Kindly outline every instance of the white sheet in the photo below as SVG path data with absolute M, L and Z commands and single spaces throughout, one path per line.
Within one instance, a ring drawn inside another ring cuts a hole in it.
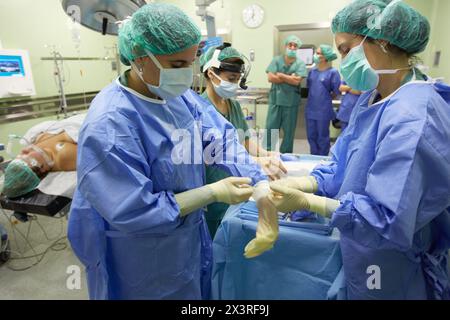
M 306 176 L 310 175 L 311 171 L 318 165 L 322 163 L 326 163 L 326 161 L 306 161 L 296 162 L 291 161 L 287 162 L 283 162 L 284 165 L 288 172 L 285 176 L 289 176 L 296 177 Z
M 59 172 L 51 172 L 42 180 L 38 186 L 38 189 L 43 193 L 51 195 L 64 196 L 72 199 L 76 186 L 77 182 L 77 178 L 76 171 L 61 171 Z
M 87 114 L 79 114 L 62 120 L 52 121 L 45 121 L 34 126 L 28 130 L 24 136 L 24 139 L 20 141 L 23 145 L 27 145 L 27 141 L 34 144 L 36 138 L 42 133 L 58 134 L 64 131 L 77 143 L 79 134 L 80 128 Z

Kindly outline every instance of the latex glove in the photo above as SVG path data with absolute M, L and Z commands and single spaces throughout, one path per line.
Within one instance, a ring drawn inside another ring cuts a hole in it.
M 267 156 L 271 157 L 275 157 L 280 158 L 281 154 L 280 152 L 276 151 L 265 151 L 267 152 Z
M 258 209 L 258 221 L 256 233 L 256 237 L 247 244 L 244 250 L 244 256 L 247 258 L 252 258 L 257 256 L 272 248 L 279 235 L 278 218 L 277 210 L 269 200 L 267 197 L 269 194 L 270 190 L 267 182 L 260 182 L 255 188 L 255 192 L 253 196 L 256 201 Z
M 313 193 L 317 192 L 318 188 L 318 185 L 316 179 L 312 176 L 306 176 L 304 177 L 288 177 L 277 181 L 271 182 L 270 186 L 273 190 L 272 186 L 282 186 L 299 190 L 305 192 L 309 193 Z
M 228 204 L 235 204 L 246 201 L 252 196 L 254 189 L 250 184 L 252 182 L 251 178 L 245 177 L 228 177 L 217 182 L 207 185 L 213 192 L 215 202 L 222 202 Z
M 229 204 L 233 204 L 245 201 L 252 195 L 254 188 L 248 184 L 252 182 L 250 178 L 229 177 L 218 182 L 182 192 L 175 195 L 175 199 L 178 204 L 181 216 L 187 215 L 214 202 L 224 202 Z
M 279 158 L 275 157 L 257 157 L 253 159 L 262 167 L 262 168 L 264 172 L 268 175 L 271 180 L 275 180 L 279 179 L 282 175 L 287 173 L 287 171 L 283 164 L 283 163 Z
M 274 193 L 268 195 L 268 198 L 278 211 L 286 213 L 298 210 L 307 210 L 321 215 L 329 218 L 333 212 L 339 207 L 340 203 L 338 200 L 322 197 L 307 193 L 291 188 L 275 184 L 271 184 L 270 187 Z

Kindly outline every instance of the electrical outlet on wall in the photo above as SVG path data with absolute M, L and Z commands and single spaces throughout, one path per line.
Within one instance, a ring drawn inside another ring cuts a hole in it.
M 436 51 L 434 55 L 434 58 L 433 67 L 438 67 L 440 63 L 441 53 L 441 51 Z
M 249 56 L 250 61 L 254 62 L 255 60 L 255 52 L 252 48 L 250 51 L 250 58 Z

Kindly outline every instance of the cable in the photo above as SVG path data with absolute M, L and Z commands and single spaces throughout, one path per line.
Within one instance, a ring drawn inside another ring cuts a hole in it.
M 59 234 L 55 238 L 51 239 L 45 230 L 39 222 L 37 216 L 33 215 L 29 215 L 30 221 L 27 230 L 26 236 L 16 227 L 12 221 L 12 215 L 8 216 L 5 211 L 1 208 L 2 213 L 8 220 L 13 233 L 15 242 L 17 247 L 19 251 L 16 251 L 9 249 L 8 252 L 11 256 L 6 266 L 9 269 L 13 271 L 24 271 L 29 269 L 39 264 L 50 250 L 57 251 L 61 251 L 67 249 L 67 243 L 63 240 L 67 239 L 67 236 L 60 236 L 63 232 L 63 220 L 61 220 L 61 226 Z M 28 238 L 31 228 L 31 224 L 35 220 L 47 240 L 55 240 L 43 251 L 38 254 L 31 244 Z M 33 253 L 32 255 L 25 256 L 21 249 L 20 251 L 19 244 L 17 238 L 16 231 L 24 239 L 25 243 L 29 246 Z M 33 263 L 24 267 L 19 267 L 11 266 L 11 262 L 15 260 L 22 260 L 31 259 L 36 258 L 37 260 Z M 5 247 L 11 242 L 8 237 Z M 13 258 L 12 254 L 16 254 L 17 256 Z
M 60 238 L 55 241 L 50 245 L 42 252 L 31 256 L 13 257 L 11 257 L 7 265 L 7 268 L 13 271 L 24 271 L 29 269 L 39 264 L 50 250 L 57 251 L 61 251 L 66 249 L 67 247 L 67 243 L 61 243 L 59 242 L 67 238 L 67 236 L 65 236 Z M 19 268 L 11 266 L 11 261 L 16 260 L 35 258 L 40 256 L 37 261 L 32 264 L 25 267 L 19 267 Z M 62 247 L 58 248 L 57 247 L 58 245 Z

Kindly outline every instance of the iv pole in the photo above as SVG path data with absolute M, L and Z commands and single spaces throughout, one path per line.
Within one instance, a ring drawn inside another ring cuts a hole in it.
M 51 52 L 53 56 L 55 69 L 54 74 L 57 78 L 58 86 L 61 100 L 60 104 L 60 108 L 58 112 L 57 117 L 59 119 L 60 114 L 64 112 L 64 118 L 67 118 L 67 102 L 66 97 L 64 91 L 64 87 L 63 83 L 64 81 L 61 75 L 61 70 L 58 63 L 58 57 L 60 60 L 61 56 L 60 53 L 55 50 Z

